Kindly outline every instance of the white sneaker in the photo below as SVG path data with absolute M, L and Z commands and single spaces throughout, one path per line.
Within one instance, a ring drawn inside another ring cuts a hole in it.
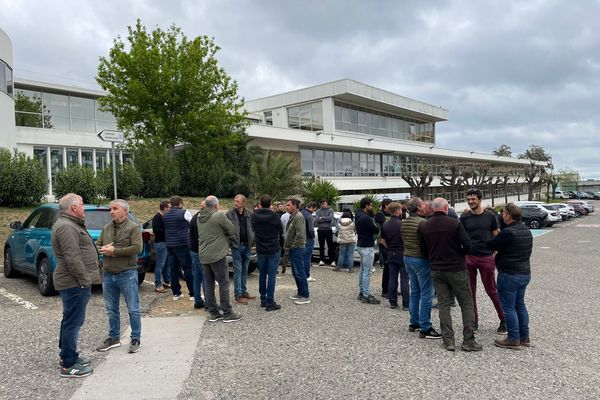
M 318 265 L 320 266 L 324 266 L 326 264 L 322 261 L 320 261 Z
M 311 276 L 312 277 L 308 277 L 307 280 L 307 282 L 314 282 L 317 280 Z
M 332 262 L 331 263 L 331 267 L 336 267 L 336 262 L 334 261 Z
M 294 303 L 298 305 L 308 304 L 312 301 L 308 298 L 299 298 L 299 299 L 294 302 Z
M 182 294 L 178 295 L 174 295 L 173 298 L 174 301 L 179 301 L 177 300 L 183 299 L 184 295 Z
M 190 296 L 189 299 L 189 300 L 193 302 L 194 300 L 195 302 L 195 300 L 194 296 Z
M 297 300 L 302 299 L 302 297 L 298 295 L 292 295 L 288 297 L 292 300 Z
M 374 268 L 372 268 L 370 272 L 371 272 L 371 274 L 375 273 L 376 269 Z

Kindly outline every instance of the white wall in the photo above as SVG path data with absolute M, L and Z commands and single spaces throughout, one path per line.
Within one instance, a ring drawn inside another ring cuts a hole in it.
M 0 146 L 8 149 L 12 151 L 16 147 L 15 126 L 15 112 L 14 99 L 5 93 L 0 91 Z M 10 39 L 6 33 L 0 29 L 0 58 L 13 69 L 13 54 L 12 45 Z

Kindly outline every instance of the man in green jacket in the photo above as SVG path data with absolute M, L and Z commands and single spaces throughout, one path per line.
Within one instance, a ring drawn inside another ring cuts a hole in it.
M 197 222 L 200 259 L 205 277 L 205 288 L 206 306 L 209 314 L 208 318 L 209 322 L 215 322 L 221 320 L 226 323 L 239 321 L 241 316 L 233 312 L 229 297 L 229 276 L 226 257 L 229 251 L 230 246 L 237 247 L 238 238 L 233 224 L 223 212 L 219 212 L 219 200 L 213 195 L 205 197 L 205 208 L 200 211 Z M 221 313 L 215 297 L 215 280 L 219 285 L 220 305 Z
M 284 247 L 285 254 L 288 258 L 292 266 L 292 271 L 297 287 L 297 294 L 289 297 L 298 305 L 310 303 L 309 292 L 305 269 L 303 260 L 304 256 L 304 251 L 306 240 L 305 218 L 299 210 L 300 203 L 298 199 L 289 199 L 287 202 L 287 212 L 291 215 L 285 227 L 286 237 Z
M 141 343 L 141 315 L 139 301 L 137 266 L 137 258 L 143 246 L 141 227 L 128 218 L 129 206 L 125 200 L 118 199 L 110 202 L 110 210 L 112 222 L 104 226 L 96 243 L 100 249 L 100 253 L 103 257 L 103 294 L 108 315 L 109 329 L 109 336 L 96 350 L 101 351 L 106 351 L 112 348 L 120 346 L 120 314 L 119 307 L 120 295 L 123 294 L 128 310 L 131 328 L 131 340 L 128 353 L 135 353 L 139 351 Z
M 85 320 L 86 307 L 91 296 L 91 285 L 100 283 L 98 256 L 94 243 L 87 231 L 84 221 L 84 210 L 82 198 L 76 194 L 70 193 L 61 198 L 59 202 L 59 216 L 52 229 L 52 245 L 56 260 L 56 268 L 53 276 L 55 287 L 59 292 L 63 305 L 63 317 L 61 323 L 59 342 L 61 365 L 61 377 L 82 377 L 90 375 L 93 371 L 88 360 L 78 355 L 77 345 L 80 329 Z

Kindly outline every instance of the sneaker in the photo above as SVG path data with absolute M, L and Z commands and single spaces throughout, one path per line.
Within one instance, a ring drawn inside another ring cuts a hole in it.
M 138 339 L 132 339 L 130 343 L 128 352 L 131 353 L 135 353 L 139 352 L 141 345 L 140 340 Z
M 500 335 L 507 335 L 507 331 L 505 321 L 500 321 L 499 328 L 498 326 L 497 333 Z
M 66 378 L 79 378 L 88 376 L 93 373 L 93 369 L 88 366 L 84 366 L 77 363 L 72 366 L 68 368 L 61 367 L 61 377 Z
M 478 321 L 474 321 L 473 324 L 473 332 L 476 333 L 478 332 Z
M 195 303 L 194 305 L 194 309 L 201 309 L 205 307 L 205 303 L 203 302 L 198 302 L 200 303 Z
M 334 266 L 333 271 L 338 272 L 342 271 L 341 270 L 340 268 L 336 267 L 335 268 Z
M 420 332 L 419 337 L 423 339 L 440 339 L 442 334 L 438 333 L 433 327 L 428 330 L 424 332 L 425 331 L 422 331 Z
M 170 282 L 168 283 L 164 282 L 166 283 L 163 283 L 163 287 L 166 288 L 171 288 L 171 286 Z
M 373 295 L 370 295 L 366 297 L 363 296 L 362 300 L 360 300 L 364 303 L 369 304 L 380 304 L 380 300 L 376 299 Z
M 157 287 L 153 290 L 156 292 L 161 293 L 165 293 L 166 291 L 167 290 L 163 287 Z
M 520 341 L 520 346 L 525 347 L 533 347 L 530 341 L 529 337 L 525 338 L 521 338 Z
M 256 299 L 256 296 L 252 296 L 247 292 L 246 292 L 240 296 L 249 300 L 251 300 Z
M 447 351 L 454 351 L 456 350 L 455 343 L 453 342 L 445 342 L 444 341 L 443 346 Z
M 173 296 L 173 300 L 176 301 L 183 299 L 184 295 L 182 294 L 178 294 L 180 295 L 175 295 Z
M 237 296 L 236 298 L 235 296 L 235 302 L 239 304 L 246 305 L 247 305 L 248 301 L 249 300 L 241 296 Z
M 103 341 L 103 343 L 95 350 L 102 352 L 107 351 L 112 348 L 118 347 L 121 345 L 120 340 L 119 338 L 108 338 Z
M 208 319 L 209 322 L 215 322 L 220 320 L 223 319 L 223 315 L 219 312 L 214 312 L 216 313 L 209 312 Z
M 276 311 L 280 309 L 281 309 L 281 305 L 278 304 L 274 302 L 275 303 L 270 304 L 265 307 L 266 311 Z
M 335 261 L 333 261 L 332 263 L 331 261 L 331 265 L 330 263 L 331 267 L 336 267 L 336 265 L 337 265 Z
M 390 304 L 389 307 L 391 309 L 398 309 L 398 305 L 397 303 L 395 304 Z
M 79 364 L 82 367 L 86 367 L 90 365 L 91 364 L 91 360 L 82 357 L 78 357 L 75 364 Z M 59 362 L 59 366 L 62 367 L 63 367 L 63 362 L 62 358 Z
M 228 314 L 223 315 L 223 317 L 222 318 L 224 323 L 227 323 L 236 322 L 242 319 L 242 316 L 238 314 L 237 314 L 232 311 Z
M 376 269 L 374 267 L 370 269 L 372 270 L 370 272 L 371 274 L 375 273 Z
M 320 261 L 318 265 L 320 266 L 324 266 L 326 264 L 322 261 Z
M 308 298 L 301 297 L 294 302 L 294 303 L 298 305 L 308 304 L 312 301 Z
M 482 345 L 476 342 L 475 339 L 471 339 L 473 340 L 464 341 L 461 346 L 461 350 L 468 352 L 482 351 Z
M 349 273 L 353 273 L 354 272 L 352 268 L 348 268 L 347 272 Z
M 496 339 L 494 343 L 495 346 L 503 348 L 506 348 L 514 350 L 519 350 L 521 349 L 521 345 L 519 340 L 513 340 L 506 338 L 504 339 Z
M 293 295 L 289 297 L 292 300 L 298 300 L 302 298 L 302 297 L 296 294 L 297 295 Z
M 317 280 L 311 276 L 307 278 L 307 282 L 316 282 Z
M 194 296 L 190 296 L 189 299 L 191 301 L 195 301 L 195 297 Z
M 420 326 L 415 324 L 409 324 L 409 329 L 408 327 L 409 332 L 416 332 L 420 331 Z
M 265 308 L 266 306 L 266 302 L 261 301 L 260 306 L 260 307 Z

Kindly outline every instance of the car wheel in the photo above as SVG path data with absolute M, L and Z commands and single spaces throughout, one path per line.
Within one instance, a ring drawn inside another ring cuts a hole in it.
M 18 276 L 19 274 L 14 268 L 14 266 L 12 258 L 12 254 L 9 247 L 6 247 L 4 251 L 4 262 L 3 266 L 4 276 L 7 278 L 14 278 Z
M 589 210 L 585 209 L 584 208 L 583 215 L 586 216 L 589 214 Z
M 579 218 L 581 217 L 581 213 L 578 211 L 576 211 L 575 214 L 575 218 Z
M 37 274 L 38 286 L 40 293 L 44 296 L 49 296 L 55 294 L 56 292 L 54 288 L 52 274 L 49 260 L 45 256 L 39 260 L 37 270 Z
M 529 227 L 532 229 L 539 229 L 541 226 L 541 222 L 537 219 L 531 219 L 529 222 Z

